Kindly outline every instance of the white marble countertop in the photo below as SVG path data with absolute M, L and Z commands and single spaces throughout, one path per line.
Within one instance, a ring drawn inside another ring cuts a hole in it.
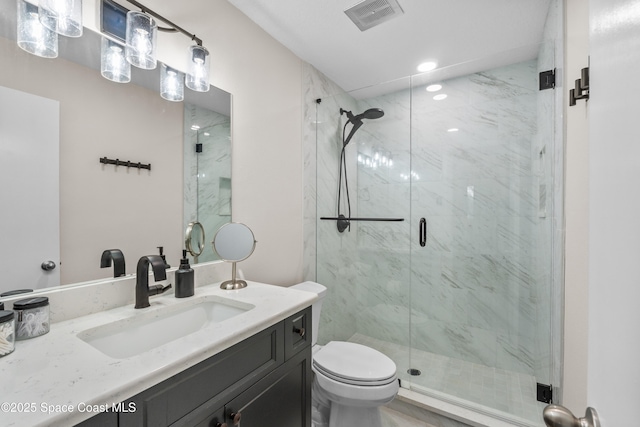
M 130 305 L 52 324 L 48 334 L 33 339 L 16 342 L 16 350 L 11 354 L 0 358 L 0 426 L 72 426 L 99 413 L 105 407 L 120 402 L 202 361 L 307 307 L 315 300 L 315 294 L 248 281 L 248 287 L 240 290 L 220 290 L 219 283 L 197 287 L 195 297 L 177 299 L 170 290 L 167 295 L 150 297 L 151 307 L 137 310 Z M 83 331 L 105 324 L 161 310 L 165 307 L 189 303 L 203 297 L 209 299 L 224 298 L 240 305 L 251 304 L 253 308 L 228 320 L 207 325 L 197 331 L 135 356 L 118 359 L 110 358 L 76 336 Z

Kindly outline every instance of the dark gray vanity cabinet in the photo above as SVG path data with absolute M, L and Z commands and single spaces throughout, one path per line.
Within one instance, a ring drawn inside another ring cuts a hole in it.
M 242 421 L 242 427 L 310 427 L 311 423 L 311 311 L 310 307 L 265 330 L 125 401 L 123 407 L 135 406 L 135 411 L 117 413 L 117 425 L 109 414 L 101 414 L 80 425 L 84 427 L 99 426 L 141 427 L 192 426 L 212 427 L 233 426 Z

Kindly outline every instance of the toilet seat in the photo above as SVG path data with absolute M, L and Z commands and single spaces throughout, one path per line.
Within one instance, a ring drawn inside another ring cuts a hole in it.
M 340 383 L 361 386 L 378 386 L 388 384 L 396 380 L 396 365 L 390 358 L 378 351 L 360 344 L 337 341 L 332 341 L 320 349 L 313 357 L 313 366 L 317 372 Z

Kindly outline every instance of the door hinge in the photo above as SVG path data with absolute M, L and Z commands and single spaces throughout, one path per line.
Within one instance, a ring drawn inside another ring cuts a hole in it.
M 555 88 L 555 69 L 551 70 L 545 71 L 539 73 L 539 90 L 551 89 Z
M 552 385 L 548 385 L 539 383 L 537 383 L 537 401 L 547 403 L 552 403 L 553 398 Z

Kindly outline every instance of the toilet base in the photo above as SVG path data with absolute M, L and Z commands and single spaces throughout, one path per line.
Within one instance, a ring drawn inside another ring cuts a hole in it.
M 373 406 L 365 402 L 361 402 L 361 406 L 345 405 L 339 403 L 331 399 L 331 394 L 322 389 L 319 385 L 317 379 L 314 379 L 312 387 L 312 427 L 382 427 L 379 406 Z M 349 401 L 352 405 L 355 402 Z
M 380 412 L 378 407 L 356 407 L 339 405 L 332 401 L 329 427 L 382 427 Z
M 379 408 L 348 407 L 339 405 L 332 405 L 329 418 L 328 420 L 321 416 L 312 416 L 311 427 L 382 427 L 381 418 Z

